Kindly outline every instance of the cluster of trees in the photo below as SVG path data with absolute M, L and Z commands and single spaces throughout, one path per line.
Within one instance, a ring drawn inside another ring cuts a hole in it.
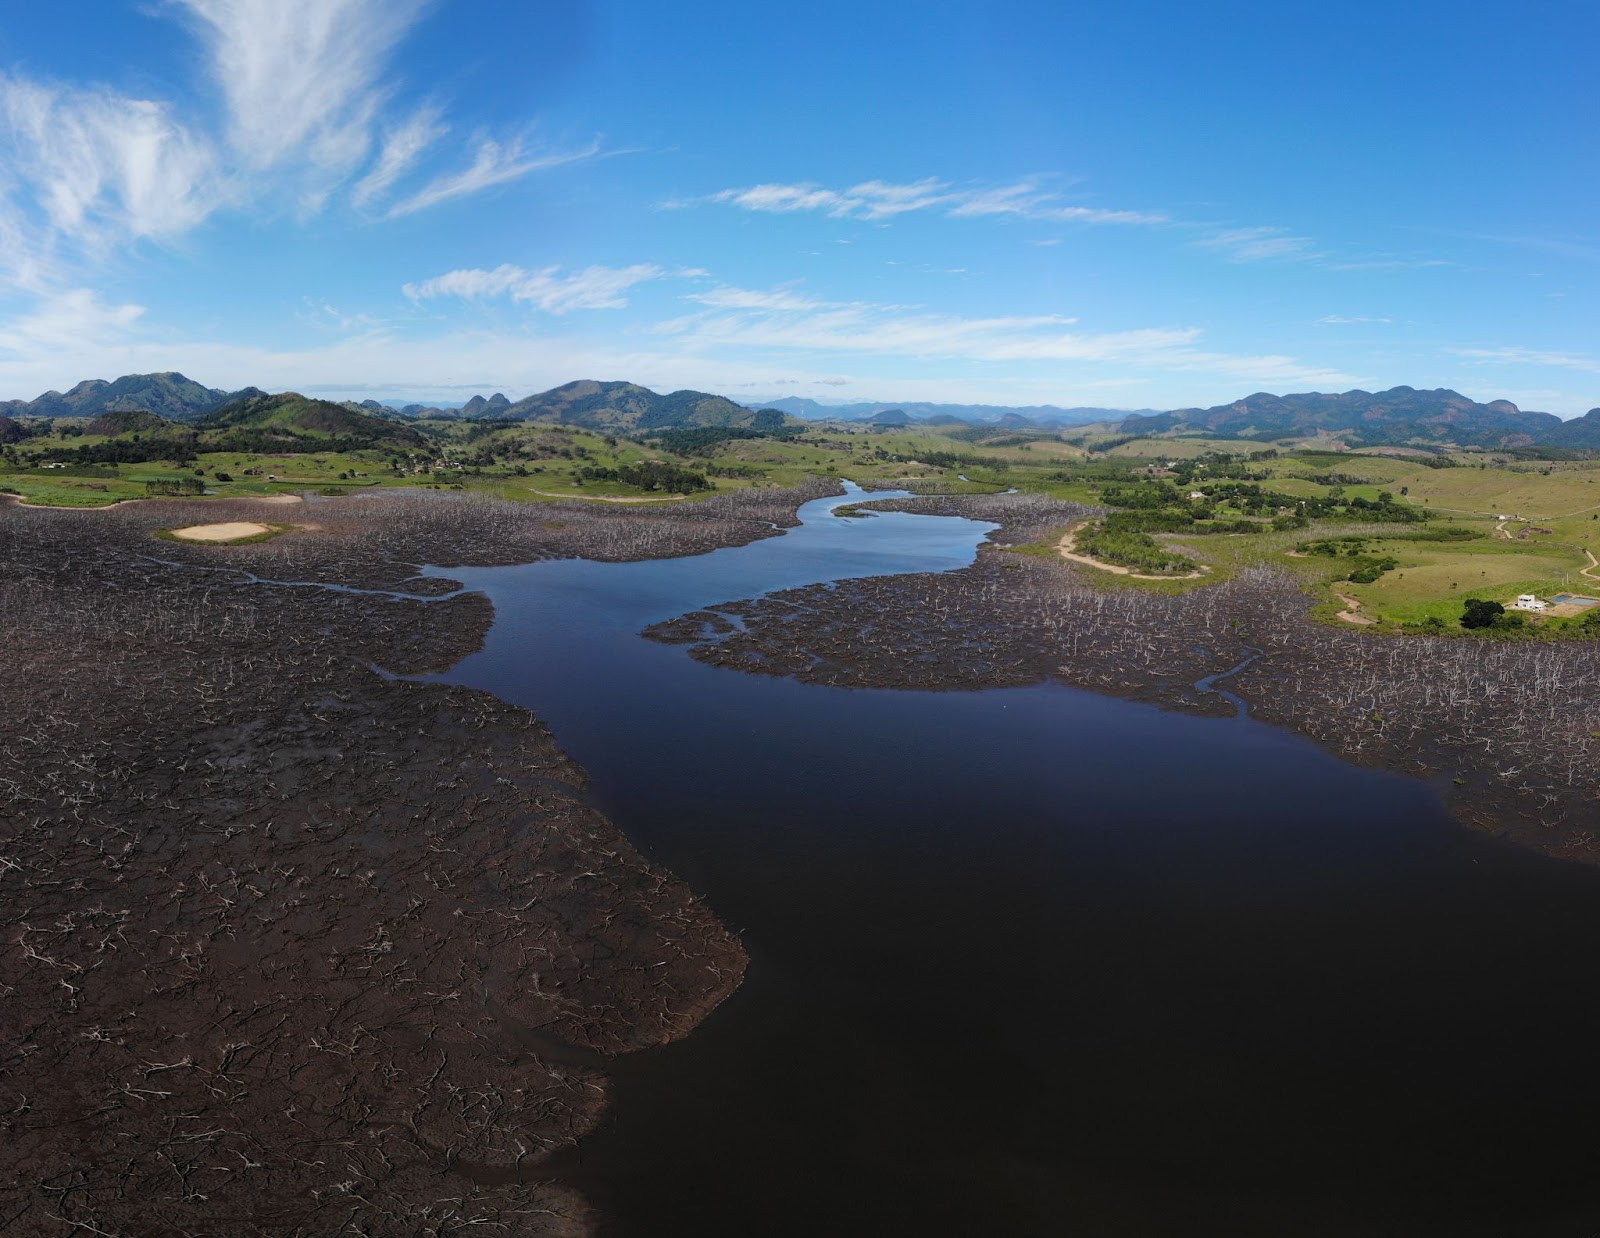
M 204 446 L 207 451 L 243 454 L 307 454 L 352 452 L 384 447 L 385 443 L 366 435 L 347 435 L 313 436 L 296 434 L 281 428 L 237 428 L 212 435 Z
M 1391 556 L 1384 556 L 1379 558 L 1367 559 L 1349 573 L 1347 579 L 1354 583 L 1368 584 L 1376 582 L 1387 572 L 1400 566 L 1398 560 Z
M 1110 564 L 1152 574 L 1178 574 L 1196 571 L 1198 566 L 1187 557 L 1158 543 L 1145 532 L 1113 527 L 1114 517 L 1089 525 L 1077 535 L 1076 544 L 1078 552 Z
M 1297 548 L 1301 554 L 1333 558 L 1343 556 L 1357 560 L 1344 578 L 1354 583 L 1374 583 L 1386 573 L 1399 567 L 1399 560 L 1392 556 L 1367 556 L 1366 551 L 1367 539 L 1363 536 L 1347 536 L 1300 543 Z
M 1464 600 L 1459 627 L 1478 636 L 1498 637 L 1517 636 L 1559 640 L 1569 639 L 1600 640 L 1600 608 L 1591 609 L 1578 620 L 1547 622 L 1537 626 L 1530 624 L 1525 614 L 1507 609 L 1501 602 L 1485 599 L 1469 598 Z M 1450 630 L 1447 624 L 1435 615 L 1410 627 L 1425 633 L 1444 634 Z
M 634 486 L 648 492 L 661 491 L 685 493 L 713 488 L 704 474 L 670 464 L 648 461 L 614 468 L 599 466 L 584 466 L 576 471 L 578 481 L 615 481 Z
M 722 444 L 735 441 L 767 439 L 778 441 L 790 441 L 805 433 L 805 427 L 786 425 L 781 411 L 758 410 L 749 426 L 714 426 L 671 428 L 652 432 L 651 439 L 661 449 L 676 455 L 707 456 Z
M 992 466 L 995 462 L 978 456 L 966 455 L 942 450 L 920 451 L 915 457 L 897 453 L 884 453 L 884 458 L 895 463 L 910 463 L 916 461 L 938 468 L 962 470 Z M 1070 475 L 1063 473 L 1055 475 L 1062 480 L 1071 480 Z
M 1205 496 L 1193 500 L 1174 483 L 1160 480 L 1105 487 L 1101 498 L 1110 506 L 1146 512 L 1163 512 L 1166 523 L 1160 531 L 1233 532 L 1260 532 L 1269 526 L 1248 520 L 1216 521 L 1217 509 L 1226 505 L 1258 519 L 1271 518 L 1271 527 L 1280 530 L 1304 527 L 1313 519 L 1343 519 L 1390 523 L 1420 523 L 1431 519 L 1431 512 L 1399 501 L 1391 492 L 1380 492 L 1376 499 L 1346 498 L 1337 488 L 1324 498 L 1304 498 L 1264 488 L 1258 481 L 1205 479 Z
M 1217 518 L 1215 499 L 1190 500 L 1170 483 L 1157 481 L 1128 486 L 1108 486 L 1102 493 L 1103 500 L 1109 505 L 1124 509 L 1107 519 L 1111 528 L 1127 532 L 1261 533 L 1269 530 L 1282 531 L 1304 527 L 1310 522 L 1300 512 L 1280 510 L 1285 505 L 1272 502 L 1257 495 L 1229 496 L 1230 503 L 1259 518 Z
M 204 493 L 204 484 L 200 479 L 192 477 L 174 479 L 155 479 L 146 481 L 145 486 L 146 494 L 151 496 L 174 497 L 196 496 Z
M 80 465 L 113 465 L 168 461 L 179 464 L 188 464 L 196 458 L 196 443 L 193 435 L 136 435 L 126 438 L 111 439 L 101 443 L 52 450 L 47 455 L 47 460 Z

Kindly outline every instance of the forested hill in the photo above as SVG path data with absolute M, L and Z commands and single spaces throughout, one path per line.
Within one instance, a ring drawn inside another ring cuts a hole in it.
M 1393 444 L 1443 445 L 1510 448 L 1540 445 L 1582 448 L 1600 446 L 1600 409 L 1569 423 L 1550 413 L 1524 411 L 1505 399 L 1480 404 L 1450 389 L 1420 390 L 1402 386 L 1379 392 L 1356 390 L 1341 393 L 1255 394 L 1230 404 L 1204 409 L 1182 409 L 1150 416 L 1131 415 L 1120 422 L 1122 431 L 1146 436 L 1175 430 L 1224 438 L 1268 440 L 1326 434 L 1339 436 L 1353 446 Z
M 876 421 L 884 413 L 901 413 L 907 418 L 906 423 L 984 425 L 1002 423 L 1050 428 L 1117 420 L 1137 413 L 1154 415 L 1155 409 L 1132 410 L 1097 407 L 1062 407 L 1051 405 L 1014 406 L 918 402 L 863 402 L 831 405 L 807 398 L 790 396 L 768 401 L 765 405 L 806 420 Z
M 624 435 L 676 429 L 752 428 L 762 407 L 800 418 L 839 416 L 881 426 L 989 424 L 1003 428 L 1050 429 L 1098 418 L 1131 435 L 1147 436 L 1173 432 L 1262 441 L 1327 435 L 1353 446 L 1403 445 L 1502 448 L 1544 447 L 1600 451 L 1600 408 L 1567 422 L 1549 413 L 1522 410 L 1506 399 L 1480 403 L 1449 389 L 1422 390 L 1401 386 L 1378 392 L 1256 394 L 1216 407 L 1130 413 L 1104 409 L 911 403 L 827 406 L 793 397 L 750 408 L 719 395 L 689 389 L 660 394 L 632 382 L 579 380 L 513 401 L 501 393 L 474 396 L 458 409 L 411 404 L 398 409 L 372 400 L 344 404 L 296 395 L 271 396 L 254 386 L 235 392 L 205 387 L 180 373 L 164 372 L 80 382 L 66 393 L 48 391 L 33 400 L 0 401 L 0 440 L 20 438 L 23 423 L 65 418 L 94 424 L 90 434 L 116 434 L 137 428 L 128 419 L 142 414 L 211 429 L 264 427 L 242 423 L 266 417 L 274 427 L 355 440 L 409 442 L 404 420 L 434 418 L 552 423 Z M 261 403 L 291 398 L 298 403 L 291 412 Z M 289 427 L 297 417 L 310 421 Z
M 400 450 L 419 450 L 427 447 L 427 440 L 417 429 L 396 418 L 377 416 L 351 407 L 290 392 L 277 395 L 255 395 L 224 405 L 199 422 L 199 428 L 226 450 L 272 451 L 293 440 L 324 441 L 326 451 L 382 447 Z
M 80 382 L 65 393 L 51 390 L 32 400 L 0 401 L 0 414 L 12 418 L 95 418 L 110 412 L 147 412 L 176 421 L 196 421 L 226 404 L 247 396 L 265 394 L 252 387 L 236 392 L 208 388 L 175 371 L 124 376 L 113 381 L 93 379 Z
M 592 429 L 629 431 L 672 428 L 748 426 L 755 412 L 721 396 L 686 389 L 662 395 L 632 383 L 581 380 L 515 402 L 498 415 L 504 417 L 569 424 Z

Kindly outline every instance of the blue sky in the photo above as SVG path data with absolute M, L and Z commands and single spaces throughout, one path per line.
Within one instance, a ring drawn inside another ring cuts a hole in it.
M 176 368 L 210 385 L 458 401 L 479 390 L 521 395 L 581 376 L 719 391 L 737 399 L 908 400 L 1157 407 L 1220 403 L 1251 392 L 1437 385 L 1572 416 L 1600 403 L 1600 120 L 1592 66 L 1600 9 L 1580 3 L 1052 3 L 649 4 L 616 0 L 98 0 L 78 5 L 8 5 L 0 16 L 0 398 L 30 397 L 87 377 Z

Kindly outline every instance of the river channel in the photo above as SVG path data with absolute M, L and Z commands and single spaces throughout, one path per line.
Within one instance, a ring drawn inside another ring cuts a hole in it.
M 775 538 L 692 558 L 622 564 L 567 561 L 435 572 L 490 595 L 498 616 L 482 651 L 439 678 L 488 690 L 535 711 L 593 778 L 592 798 L 647 855 L 684 877 L 742 937 L 753 959 L 745 986 L 684 1041 L 614 1061 L 610 1115 L 578 1149 L 541 1170 L 579 1186 L 614 1235 L 1017 1235 L 1584 1238 L 1600 1231 L 1600 1002 L 1592 968 L 1600 942 L 1600 871 L 1555 862 L 1458 828 L 1423 783 L 1342 763 L 1305 740 L 1247 719 L 1196 718 L 1060 686 L 944 693 L 833 689 L 711 667 L 639 635 L 644 627 L 709 605 L 842 577 L 956 569 L 971 562 L 990 525 L 896 512 L 858 520 L 830 514 L 856 493 L 805 505 L 801 526 Z

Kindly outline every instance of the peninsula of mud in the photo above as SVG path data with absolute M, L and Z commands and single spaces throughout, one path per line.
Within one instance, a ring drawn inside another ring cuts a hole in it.
M 1600 732 L 1592 703 L 1600 698 L 1600 647 L 1593 642 L 1534 643 L 1372 635 L 1316 623 L 1307 616 L 1312 603 L 1292 576 L 1265 567 L 1247 570 L 1227 581 L 1174 593 L 1104 585 L 1093 570 L 1053 553 L 1018 553 L 1011 547 L 1048 547 L 1096 509 L 1032 494 L 931 496 L 857 504 L 857 511 L 890 510 L 964 516 L 1000 524 L 969 569 L 858 579 L 733 601 L 651 627 L 652 639 L 687 645 L 691 656 L 709 664 L 828 685 L 929 690 L 1017 686 L 1049 680 L 1198 713 L 1232 716 L 1236 705 L 1201 682 L 1229 672 L 1227 687 L 1256 718 L 1306 734 L 1348 760 L 1412 774 L 1434 782 L 1459 820 L 1561 857 L 1600 862 Z

